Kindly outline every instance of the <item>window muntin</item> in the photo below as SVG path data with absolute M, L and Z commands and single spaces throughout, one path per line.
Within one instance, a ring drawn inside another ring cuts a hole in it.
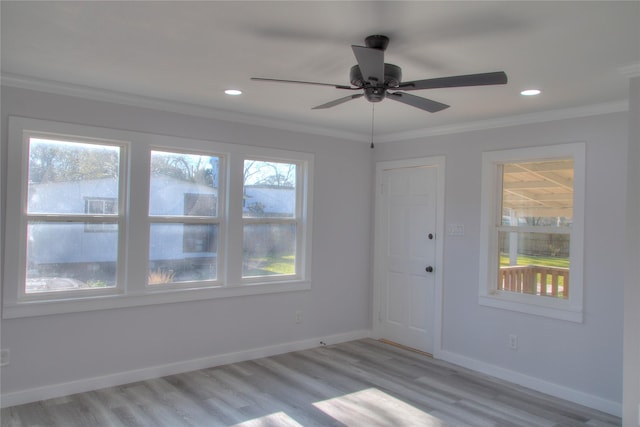
M 500 200 L 500 208 L 501 216 L 499 224 L 496 228 L 499 260 L 497 290 L 515 292 L 569 299 L 570 239 L 570 229 L 573 217 L 573 191 L 574 163 L 572 158 L 528 162 L 509 162 L 499 165 L 501 187 Z
M 218 231 L 220 226 L 219 209 L 220 190 L 219 186 L 221 157 L 213 155 L 171 151 L 152 150 L 150 156 L 150 182 L 149 205 L 150 232 L 149 239 L 149 264 L 148 285 L 157 285 L 180 283 L 208 282 L 217 280 L 219 268 L 218 261 Z
M 243 195 L 243 247 L 242 278 L 249 278 L 280 276 L 295 276 L 297 272 L 297 255 L 298 229 L 300 218 L 298 187 L 298 167 L 296 163 L 250 159 L 245 159 L 244 164 Z
M 85 213 L 91 215 L 116 215 L 118 211 L 118 203 L 116 198 L 105 198 L 85 197 Z M 84 227 L 86 232 L 116 232 L 118 227 L 114 227 L 114 224 L 102 223 L 97 224 L 88 224 Z
M 118 210 L 122 196 L 120 192 L 120 176 L 123 165 L 123 146 L 97 142 L 86 142 L 71 138 L 65 139 L 26 135 L 28 166 L 27 164 L 26 207 L 26 256 L 23 295 L 51 292 L 82 291 L 116 287 L 119 267 L 118 252 L 122 216 Z M 95 235 L 95 231 L 111 231 L 104 235 Z
M 92 197 L 90 198 L 85 198 L 85 213 L 90 214 L 96 214 L 113 215 L 117 214 L 117 198 L 96 198 Z

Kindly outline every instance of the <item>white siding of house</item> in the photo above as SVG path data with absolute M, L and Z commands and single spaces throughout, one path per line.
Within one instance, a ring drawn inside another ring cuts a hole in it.
M 70 225 L 65 224 L 63 229 L 49 225 L 41 226 L 35 225 L 33 233 L 37 235 L 39 251 L 31 253 L 30 259 L 38 264 L 59 263 L 115 262 L 115 254 L 105 251 L 105 247 L 117 248 L 117 232 L 102 231 L 88 231 L 83 224 Z M 85 200 L 91 198 L 117 198 L 117 179 L 104 179 L 36 184 L 31 184 L 28 204 L 30 213 L 67 213 L 76 214 L 85 213 Z M 185 194 L 192 193 L 217 195 L 217 190 L 207 186 L 195 184 L 171 178 L 151 180 L 151 191 L 160 196 L 153 197 L 152 211 L 170 215 L 184 216 Z M 153 246 L 150 252 L 150 260 L 170 260 L 194 257 L 209 257 L 212 253 L 186 253 L 175 245 Z M 165 225 L 165 235 L 175 234 L 173 241 L 182 241 L 182 231 Z M 68 246 L 67 250 L 48 251 L 49 247 Z

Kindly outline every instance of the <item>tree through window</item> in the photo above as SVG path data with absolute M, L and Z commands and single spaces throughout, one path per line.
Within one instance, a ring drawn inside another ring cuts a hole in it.
M 25 293 L 56 292 L 115 287 L 117 283 L 119 233 L 121 216 L 119 212 L 120 201 L 120 171 L 122 167 L 122 146 L 71 140 L 58 140 L 49 138 L 29 137 L 28 142 L 27 239 L 27 253 Z M 91 232 L 110 232 L 92 236 Z M 85 197 L 77 197 L 80 193 Z
M 297 165 L 293 163 L 276 162 L 250 159 L 245 159 L 244 164 L 243 209 L 243 258 L 242 273 L 243 277 L 255 277 L 279 275 L 296 275 L 296 246 L 300 211 L 297 205 Z
M 217 280 L 219 268 L 219 253 L 218 237 L 220 225 L 220 219 L 218 214 L 219 194 L 220 157 L 193 153 L 153 150 L 151 154 L 149 208 L 150 227 L 148 284 L 157 285 Z

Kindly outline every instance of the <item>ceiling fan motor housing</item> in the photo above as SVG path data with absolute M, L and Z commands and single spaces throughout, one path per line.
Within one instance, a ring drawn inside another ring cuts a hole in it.
M 364 94 L 366 99 L 371 102 L 380 102 L 386 97 L 386 89 L 398 87 L 401 81 L 401 68 L 395 65 L 384 63 L 384 81 L 383 85 L 371 85 L 370 81 L 365 81 L 358 65 L 351 66 L 350 75 L 350 80 L 352 85 L 364 89 Z
M 398 87 L 401 81 L 401 68 L 392 64 L 384 63 L 384 80 L 383 85 L 377 85 L 376 87 L 385 89 Z M 374 87 L 372 84 L 364 79 L 358 65 L 353 65 L 350 70 L 350 81 L 352 85 L 361 88 Z

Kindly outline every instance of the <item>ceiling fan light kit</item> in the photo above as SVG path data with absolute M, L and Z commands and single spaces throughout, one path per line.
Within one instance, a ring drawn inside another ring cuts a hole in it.
M 403 92 L 409 91 L 440 88 L 490 85 L 507 84 L 507 78 L 506 73 L 502 71 L 427 79 L 403 82 L 401 67 L 384 62 L 384 52 L 389 43 L 389 37 L 382 35 L 370 35 L 365 40 L 365 46 L 352 45 L 352 49 L 357 61 L 357 65 L 352 66 L 349 74 L 351 86 L 335 84 L 266 78 L 252 77 L 251 80 L 329 86 L 342 90 L 361 91 L 361 93 L 349 95 L 317 106 L 311 109 L 324 109 L 333 107 L 357 98 L 363 97 L 373 104 L 388 98 L 425 111 L 432 113 L 447 109 L 449 105 Z

